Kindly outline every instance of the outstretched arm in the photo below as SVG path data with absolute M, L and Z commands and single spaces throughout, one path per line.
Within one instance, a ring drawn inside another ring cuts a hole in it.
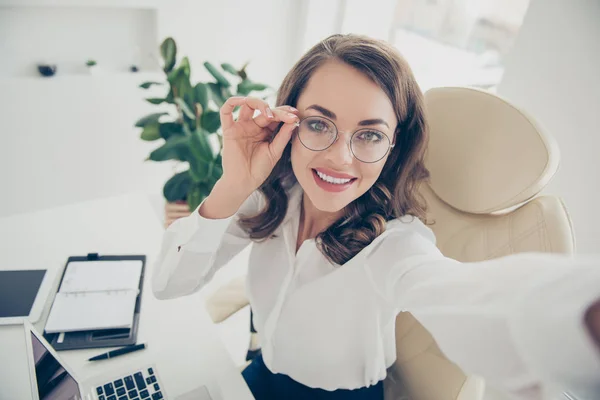
M 598 313 L 596 303 L 600 295 L 600 257 L 581 258 L 555 254 L 523 253 L 480 262 L 464 263 L 443 256 L 432 240 L 414 231 L 407 229 L 391 233 L 377 244 L 369 256 L 366 264 L 377 290 L 401 311 L 410 311 L 432 335 L 445 355 L 460 366 L 467 373 L 483 376 L 491 384 L 516 394 L 547 382 L 559 382 L 566 385 L 596 385 L 600 380 L 600 351 L 596 340 Z

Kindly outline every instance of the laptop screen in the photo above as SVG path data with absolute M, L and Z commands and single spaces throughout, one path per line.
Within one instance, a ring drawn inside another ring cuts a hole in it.
M 60 363 L 37 337 L 30 331 L 31 336 L 35 369 L 37 388 L 40 400 L 81 400 L 81 392 L 78 384 L 72 376 L 64 369 Z

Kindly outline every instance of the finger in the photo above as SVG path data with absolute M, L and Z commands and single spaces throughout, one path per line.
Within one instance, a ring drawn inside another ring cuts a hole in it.
M 255 113 L 256 110 L 245 104 L 241 109 L 238 119 L 238 121 L 249 121 L 254 117 Z M 280 107 L 276 107 L 275 109 L 271 109 L 271 111 L 275 110 L 276 109 L 286 109 L 289 107 L 287 106 L 284 106 Z M 259 115 L 264 115 L 263 111 L 258 110 L 260 111 Z M 266 120 L 272 121 L 273 119 L 267 117 Z
M 271 122 L 265 129 L 272 133 L 283 123 L 285 123 L 285 121 L 278 121 Z M 291 123 L 298 122 L 300 121 L 297 118 L 296 120 L 292 119 Z M 291 116 L 290 117 L 291 119 Z
M 237 120 L 243 122 L 247 122 L 251 121 L 254 115 L 256 110 L 259 110 L 261 114 L 266 114 L 272 120 L 273 114 L 267 102 L 259 98 L 247 96 L 244 106 L 243 105 Z
M 238 119 L 238 121 L 250 121 L 254 115 L 255 111 L 255 110 L 251 108 L 246 104 L 242 105 Z
M 221 108 L 221 116 L 222 120 L 221 122 L 223 129 L 229 129 L 235 122 L 233 118 L 233 110 L 238 106 L 246 106 L 245 117 L 249 113 L 253 115 L 254 110 L 260 110 L 263 114 L 272 115 L 267 102 L 259 98 L 250 96 L 243 97 L 237 96 L 231 96 L 224 104 Z
M 281 125 L 281 121 L 274 121 L 269 123 L 265 128 L 271 132 L 274 132 L 276 128 L 280 125 Z M 277 108 L 285 111 L 289 111 L 292 113 L 297 113 L 296 109 L 290 106 L 281 106 Z
M 282 122 L 280 121 L 274 121 L 269 123 L 265 128 L 271 132 L 274 132 L 276 128 L 280 126 Z M 299 111 L 298 110 L 290 106 L 280 106 L 279 109 L 284 110 L 288 110 L 292 113 L 296 113 Z M 298 118 L 300 117 L 297 114 Z
M 285 148 L 290 140 L 297 125 L 296 123 L 285 123 L 281 128 L 272 141 L 269 145 L 270 152 L 275 162 L 277 162 L 281 157 Z
M 292 122 L 300 118 L 293 112 L 297 112 L 297 110 L 289 106 L 282 106 L 272 110 L 275 117 L 275 121 L 269 118 L 261 113 L 261 114 L 254 118 L 254 122 L 261 128 L 269 127 L 271 131 L 278 125 L 279 121 L 286 122 Z M 272 128 L 270 127 L 276 125 Z
M 261 114 L 265 115 L 272 120 L 273 116 L 273 113 L 268 103 L 265 101 L 259 98 L 251 96 L 246 96 L 246 104 L 250 109 L 255 110 L 260 110 Z
M 233 111 L 235 107 L 240 106 L 246 104 L 246 98 L 238 96 L 233 96 L 228 98 L 221 108 L 220 113 L 221 125 L 223 129 L 229 129 L 235 122 L 233 118 Z

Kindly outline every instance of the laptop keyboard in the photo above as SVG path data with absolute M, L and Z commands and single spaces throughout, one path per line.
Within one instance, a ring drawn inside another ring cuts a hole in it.
M 98 400 L 160 400 L 164 398 L 153 368 L 147 368 L 100 386 L 96 387 L 96 392 L 98 396 Z

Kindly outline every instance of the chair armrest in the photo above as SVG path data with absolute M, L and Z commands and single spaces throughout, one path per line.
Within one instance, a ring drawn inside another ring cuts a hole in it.
M 233 314 L 249 304 L 245 291 L 245 275 L 234 279 L 222 287 L 220 288 L 207 299 L 205 305 L 210 316 L 214 323 L 219 323 L 225 320 Z
M 395 363 L 388 371 L 388 375 L 384 383 L 385 400 L 409 399 L 414 400 L 480 400 L 484 399 L 485 381 L 479 377 L 472 375 L 468 376 L 455 364 L 446 358 L 429 332 L 409 312 L 401 312 L 396 319 L 396 344 L 397 358 Z

